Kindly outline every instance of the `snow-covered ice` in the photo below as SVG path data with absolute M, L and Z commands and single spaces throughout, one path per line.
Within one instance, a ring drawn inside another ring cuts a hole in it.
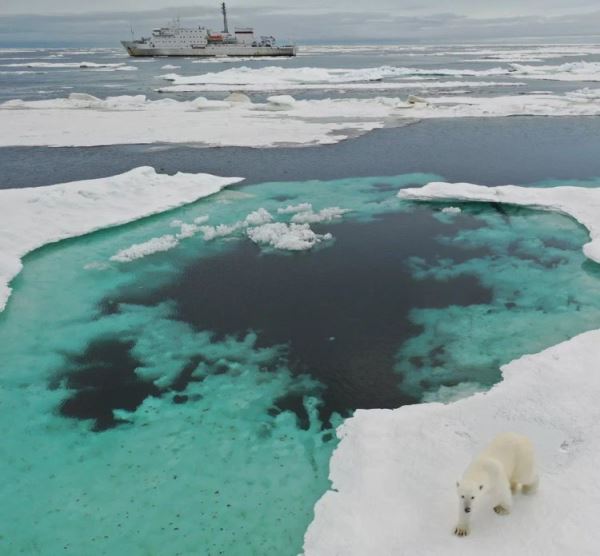
M 240 102 L 238 97 L 224 101 L 201 98 L 190 101 L 178 101 L 167 98 L 155 101 L 147 100 L 143 95 L 109 97 L 103 100 L 83 93 L 75 93 L 66 98 L 33 101 L 13 100 L 0 104 L 0 129 L 11 129 L 11 133 L 0 134 L 0 146 L 17 145 L 82 146 L 160 142 L 175 143 L 201 143 L 213 146 L 236 146 L 259 147 L 283 145 L 328 144 L 336 143 L 351 136 L 382 127 L 393 114 L 400 99 L 334 99 L 286 101 L 285 110 L 279 111 L 272 102 L 260 103 Z
M 394 410 L 359 410 L 337 430 L 341 441 L 330 462 L 331 488 L 315 506 L 315 518 L 305 535 L 305 556 L 377 554 L 383 556 L 401 555 L 426 556 L 437 554 L 464 556 L 487 554 L 495 556 L 526 554 L 561 556 L 566 554 L 595 556 L 600 545 L 600 530 L 596 527 L 595 518 L 600 498 L 600 487 L 596 478 L 600 448 L 600 413 L 597 402 L 600 391 L 600 379 L 595 371 L 600 357 L 600 330 L 585 333 L 535 355 L 527 355 L 503 367 L 503 381 L 491 390 L 447 405 L 436 403 L 407 406 Z M 531 437 L 537 450 L 541 477 L 540 490 L 533 496 L 516 495 L 512 514 L 498 517 L 490 507 L 474 515 L 472 534 L 465 539 L 451 535 L 458 515 L 455 484 L 474 454 L 497 433 L 515 430 Z
M 424 102 L 407 105 L 404 113 L 407 117 L 418 118 L 487 117 L 526 116 L 580 116 L 587 115 L 591 116 L 600 115 L 600 89 L 587 88 L 561 94 L 553 94 L 535 93 L 519 95 L 511 95 L 491 97 L 455 96 L 425 97 Z
M 175 208 L 215 193 L 228 185 L 239 182 L 243 178 L 228 178 L 205 174 L 190 174 L 178 173 L 173 176 L 158 174 L 150 167 L 139 167 L 123 174 L 99 179 L 79 181 L 43 187 L 0 190 L 0 312 L 4 309 L 11 292 L 9 283 L 22 269 L 22 256 L 44 245 L 69 238 L 83 235 L 100 229 L 124 224 L 146 216 Z
M 541 188 L 523 187 L 511 185 L 494 187 L 488 187 L 465 183 L 455 183 L 433 182 L 421 188 L 409 188 L 401 190 L 398 195 L 404 199 L 430 201 L 473 201 L 502 203 L 525 206 L 562 213 L 570 216 L 588 229 L 591 241 L 583 246 L 583 251 L 586 257 L 595 262 L 600 263 L 600 188 L 588 188 L 572 186 L 564 186 L 552 188 Z
M 21 63 L 1 64 L 2 67 L 16 67 L 39 68 L 80 69 L 104 70 L 115 71 L 134 71 L 138 69 L 137 67 L 128 65 L 124 63 L 100 63 L 81 61 L 83 62 L 37 62 Z

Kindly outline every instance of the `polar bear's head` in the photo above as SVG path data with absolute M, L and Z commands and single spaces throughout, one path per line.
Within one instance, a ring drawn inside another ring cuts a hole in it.
M 474 480 L 463 478 L 462 480 L 456 483 L 460 506 L 463 513 L 468 514 L 471 512 L 473 507 L 486 491 L 486 484 L 481 480 Z

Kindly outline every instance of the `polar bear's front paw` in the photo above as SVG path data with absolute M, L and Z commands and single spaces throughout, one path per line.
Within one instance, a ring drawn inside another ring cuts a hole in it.
M 493 508 L 496 513 L 500 515 L 507 515 L 510 513 L 510 509 L 505 507 L 501 505 L 498 505 Z
M 461 537 L 466 536 L 468 535 L 470 531 L 468 527 L 466 526 L 456 526 L 454 533 L 457 536 Z

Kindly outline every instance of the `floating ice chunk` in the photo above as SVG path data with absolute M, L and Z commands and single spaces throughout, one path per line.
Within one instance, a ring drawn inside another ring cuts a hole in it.
M 196 225 L 202 224 L 209 220 L 209 216 L 207 215 L 202 215 L 197 217 L 193 220 L 194 224 L 198 224 Z
M 109 259 L 112 261 L 121 262 L 130 262 L 144 257 L 150 254 L 167 251 L 178 245 L 179 241 L 174 235 L 164 235 L 163 236 L 151 239 L 145 242 L 133 245 L 120 251 Z
M 242 178 L 226 178 L 205 174 L 187 174 L 179 173 L 173 176 L 158 174 L 151 167 L 140 167 L 120 175 L 104 178 L 74 182 L 43 187 L 0 190 L 0 311 L 4 309 L 11 291 L 9 283 L 22 269 L 21 258 L 26 254 L 44 245 L 109 227 L 119 225 L 184 205 L 215 193 L 230 184 L 239 182 Z
M 297 205 L 289 205 L 286 207 L 281 207 L 276 210 L 280 214 L 291 214 L 299 212 L 303 212 L 312 210 L 312 203 L 301 203 Z
M 445 207 L 441 209 L 441 212 L 447 214 L 457 214 L 461 213 L 461 208 L 459 207 L 455 207 L 451 206 L 449 207 Z
M 559 212 L 571 216 L 587 228 L 590 234 L 591 241 L 583 246 L 583 251 L 586 257 L 600 264 L 600 188 L 589 188 L 570 186 L 566 186 L 551 188 L 537 188 L 513 186 L 488 187 L 465 183 L 455 183 L 433 182 L 421 188 L 409 188 L 400 190 L 398 196 L 402 199 L 428 201 L 443 201 L 448 200 L 505 203 Z
M 231 225 L 222 224 L 215 226 L 200 226 L 199 231 L 202 232 L 203 236 L 206 241 L 210 241 L 220 237 L 225 237 L 230 235 L 239 230 L 243 227 L 243 222 L 237 222 Z
M 259 208 L 258 210 L 254 211 L 247 216 L 244 221 L 244 225 L 249 226 L 258 226 L 272 221 L 273 217 L 267 210 L 263 208 Z
M 163 66 L 160 68 L 166 70 L 175 69 L 179 69 L 182 67 L 175 65 L 167 64 Z
M 421 97 L 414 95 L 409 95 L 406 102 L 412 105 L 419 104 L 427 104 L 427 100 Z
M 262 224 L 261 226 L 248 228 L 246 232 L 249 238 L 255 243 L 281 250 L 299 251 L 308 250 L 323 241 L 331 240 L 333 236 L 329 233 L 325 234 L 317 234 L 312 230 L 308 224 L 289 224 L 278 222 Z
M 349 209 L 343 209 L 339 207 L 328 207 L 316 212 L 311 209 L 298 212 L 292 216 L 291 221 L 295 223 L 309 223 L 330 222 L 341 218 L 345 213 L 350 212 Z

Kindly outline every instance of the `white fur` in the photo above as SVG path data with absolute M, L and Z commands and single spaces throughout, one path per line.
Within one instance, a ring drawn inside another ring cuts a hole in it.
M 521 488 L 524 493 L 530 493 L 536 490 L 538 483 L 538 477 L 535 470 L 535 461 L 532 443 L 527 437 L 514 433 L 501 433 L 481 453 L 476 456 L 465 472 L 462 478 L 457 484 L 457 490 L 459 498 L 459 512 L 458 522 L 454 532 L 458 536 L 468 535 L 470 531 L 470 519 L 473 509 L 482 505 L 482 502 L 489 503 L 496 513 L 503 515 L 510 513 L 512 505 L 512 494 Z

